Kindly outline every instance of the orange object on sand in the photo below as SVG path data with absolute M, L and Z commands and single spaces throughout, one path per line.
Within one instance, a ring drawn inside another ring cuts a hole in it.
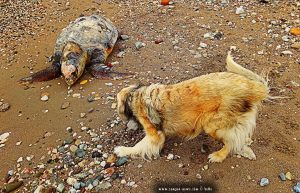
M 300 28 L 291 28 L 290 31 L 291 34 L 296 35 L 300 35 Z
M 169 5 L 170 0 L 161 0 L 161 5 L 165 5 L 163 6 L 168 5 Z

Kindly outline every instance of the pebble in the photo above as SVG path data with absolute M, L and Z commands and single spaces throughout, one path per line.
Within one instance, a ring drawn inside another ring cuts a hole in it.
M 87 83 L 89 81 L 87 80 L 82 80 L 80 83 L 80 85 L 83 85 Z
M 93 151 L 95 152 L 92 152 L 92 158 L 100 158 L 102 155 L 103 154 L 97 151 Z
M 155 40 L 155 44 L 159 44 L 165 41 L 161 38 L 159 38 Z
M 45 101 L 43 102 L 48 101 L 49 97 L 47 95 L 43 95 L 41 98 L 41 101 Z
M 70 151 L 74 153 L 75 152 L 77 151 L 78 147 L 75 145 L 71 145 L 70 147 Z
M 135 182 L 133 181 L 131 181 L 126 184 L 131 187 L 135 185 Z
M 142 42 L 139 41 L 135 43 L 135 46 L 137 50 L 138 50 L 143 47 L 145 47 L 146 44 Z
M 300 181 L 298 182 L 297 183 L 293 188 L 293 191 L 297 193 L 300 193 Z
M 80 158 L 83 158 L 85 155 L 85 151 L 82 149 L 78 149 L 75 151 L 75 155 Z
M 260 186 L 263 186 L 261 187 L 266 186 L 269 184 L 269 179 L 267 178 L 261 178 L 260 183 L 259 182 Z
M 282 181 L 286 181 L 286 177 L 284 173 L 280 173 L 279 176 Z
M 124 179 L 122 179 L 121 182 L 121 184 L 126 184 L 126 180 Z
M 110 87 L 113 86 L 113 83 L 105 83 L 105 85 Z
M 65 109 L 69 107 L 70 106 L 70 102 L 64 102 L 61 107 L 61 109 Z
M 100 164 L 100 166 L 105 167 L 106 165 L 106 161 L 102 161 Z
M 207 44 L 202 42 L 200 44 L 201 49 L 202 48 L 206 48 L 207 46 Z
M 281 54 L 286 55 L 292 55 L 293 53 L 291 51 L 287 50 L 283 51 L 282 50 Z
M 202 179 L 202 176 L 200 174 L 196 174 L 196 178 L 200 180 Z
M 167 159 L 169 160 L 173 160 L 174 158 L 174 154 L 168 154 Z
M 81 94 L 79 93 L 75 93 L 71 96 L 74 98 L 81 98 Z
M 19 157 L 17 161 L 17 163 L 19 163 L 23 162 L 23 157 Z
M 300 49 L 300 42 L 298 42 L 293 44 L 292 43 L 291 48 L 297 49 Z
M 238 14 L 242 14 L 246 12 L 245 11 L 243 7 L 244 6 L 239 6 L 241 7 L 236 8 L 236 12 L 234 13 Z
M 107 161 L 105 162 L 110 163 L 115 163 L 117 159 L 117 157 L 113 154 L 111 154 L 107 159 Z
M 80 113 L 80 118 L 82 118 L 86 117 L 86 113 Z
M 0 135 L 0 144 L 3 144 L 7 141 L 10 134 L 11 133 L 7 132 Z
M 125 54 L 125 53 L 126 52 L 122 51 L 118 53 L 117 56 L 118 58 L 122 58 Z
M 57 186 L 56 190 L 61 193 L 62 192 L 64 191 L 65 187 L 63 183 L 61 183 Z
M 206 164 L 203 168 L 205 169 L 203 170 L 208 170 L 209 168 L 208 164 L 207 166 Z
M 12 192 L 17 189 L 21 187 L 23 185 L 23 181 L 16 181 L 18 182 L 13 182 L 8 184 L 4 186 L 4 191 L 5 189 L 4 193 L 7 193 Z
M 111 107 L 112 109 L 116 109 L 117 105 L 117 103 L 112 103 Z
M 8 103 L 0 102 L 0 112 L 5 112 L 6 111 L 10 108 L 10 104 Z
M 124 165 L 128 160 L 128 157 L 126 156 L 119 158 L 115 164 L 117 167 Z
M 96 98 L 92 95 L 89 95 L 87 98 L 88 103 L 89 102 L 93 102 L 95 99 Z
M 97 184 L 96 191 L 102 190 L 106 190 L 112 187 L 111 183 L 107 182 L 102 182 L 104 183 L 100 183 L 98 186 Z
M 68 178 L 67 179 L 67 184 L 71 186 L 72 186 L 78 181 L 74 178 L 70 177 Z
M 129 38 L 129 36 L 127 35 L 121 35 L 121 39 L 124 40 L 128 40 Z
M 285 175 L 286 179 L 291 180 L 292 180 L 293 176 L 292 176 L 291 172 L 287 172 Z

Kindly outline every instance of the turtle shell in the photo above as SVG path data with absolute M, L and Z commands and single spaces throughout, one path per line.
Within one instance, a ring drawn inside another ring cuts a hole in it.
M 77 18 L 76 20 L 71 22 L 68 26 L 64 28 L 58 37 L 56 43 L 55 47 L 54 52 L 58 51 L 62 51 L 63 47 L 67 42 L 72 41 L 80 45 L 83 50 L 92 48 L 96 48 L 103 49 L 112 48 L 117 40 L 118 36 L 118 31 L 116 27 L 112 23 L 109 19 L 103 17 L 98 15 L 93 15 L 87 16 Z

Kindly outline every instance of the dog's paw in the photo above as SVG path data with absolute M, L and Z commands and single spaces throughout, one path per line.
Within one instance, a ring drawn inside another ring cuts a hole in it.
M 215 152 L 211 154 L 208 156 L 208 158 L 210 163 L 219 163 L 223 161 L 223 160 L 227 157 L 221 156 L 219 152 Z
M 256 160 L 256 156 L 252 149 L 250 147 L 246 146 L 244 146 L 242 150 L 240 151 L 242 152 L 237 153 L 240 155 L 251 160 Z
M 128 150 L 129 147 L 122 146 L 118 146 L 114 148 L 114 152 L 118 157 L 122 157 L 127 156 L 129 155 Z

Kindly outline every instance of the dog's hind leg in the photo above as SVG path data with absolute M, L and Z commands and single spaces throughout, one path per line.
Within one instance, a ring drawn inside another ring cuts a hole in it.
M 227 157 L 231 150 L 231 146 L 230 143 L 228 143 L 224 142 L 224 145 L 222 149 L 218 151 L 212 153 L 208 156 L 209 162 L 221 162 Z

